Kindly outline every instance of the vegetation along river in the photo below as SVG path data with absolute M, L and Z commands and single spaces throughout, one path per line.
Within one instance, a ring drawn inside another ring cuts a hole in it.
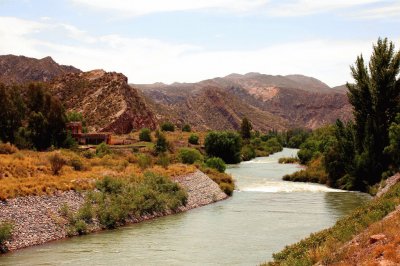
M 297 149 L 285 149 L 269 157 L 262 157 L 229 167 L 227 171 L 235 178 L 238 190 L 227 200 L 179 214 L 160 218 L 110 231 L 59 241 L 10 253 L 0 257 L 0 265 L 225 265 L 256 265 L 270 259 L 273 253 L 281 250 L 284 246 L 295 242 L 307 236 L 311 233 L 330 226 L 338 219 L 369 199 L 369 195 L 330 189 L 320 185 L 282 181 L 282 176 L 300 170 L 298 165 L 278 164 L 278 158 L 296 155 Z

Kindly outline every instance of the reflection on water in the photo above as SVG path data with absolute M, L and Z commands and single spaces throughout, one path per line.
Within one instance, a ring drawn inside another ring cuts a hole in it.
M 331 226 L 338 219 L 369 199 L 364 194 L 332 190 L 320 185 L 301 183 L 282 182 L 281 177 L 299 169 L 298 165 L 281 165 L 277 163 L 278 158 L 290 156 L 298 151 L 293 149 L 285 149 L 281 153 L 232 166 L 227 171 L 233 175 L 239 190 L 230 199 L 187 212 L 114 230 L 52 243 L 19 251 L 0 257 L 0 265 L 256 265 L 271 258 L 272 253 L 281 250 L 284 246 L 297 241 L 315 231 Z

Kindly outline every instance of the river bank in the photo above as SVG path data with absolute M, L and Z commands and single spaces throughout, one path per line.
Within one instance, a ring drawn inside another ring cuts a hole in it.
M 11 251 L 35 245 L 39 245 L 51 241 L 62 239 L 68 237 L 67 220 L 60 215 L 60 208 L 66 204 L 74 213 L 82 206 L 85 201 L 85 194 L 74 191 L 67 191 L 65 192 L 59 192 L 53 195 L 33 196 L 20 197 L 4 201 L 0 203 L 0 221 L 8 221 L 14 224 L 13 232 L 11 240 L 6 243 L 6 247 Z M 179 208 L 176 212 L 182 212 L 228 198 L 227 196 L 219 187 L 219 186 L 206 175 L 200 171 L 171 178 L 180 185 L 187 191 L 188 197 L 187 204 Z M 135 223 L 170 214 L 172 212 L 166 213 L 156 213 L 151 215 L 141 216 L 140 218 L 128 221 L 128 224 Z M 94 223 L 89 229 L 89 233 L 102 230 L 98 223 Z

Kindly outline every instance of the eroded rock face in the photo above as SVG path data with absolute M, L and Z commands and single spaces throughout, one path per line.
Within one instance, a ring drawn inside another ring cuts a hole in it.
M 0 82 L 7 84 L 23 84 L 29 82 L 47 82 L 61 75 L 68 73 L 78 73 L 82 71 L 74 67 L 70 66 L 60 65 L 55 62 L 51 57 L 47 57 L 40 59 L 31 58 L 23 56 L 8 55 L 0 56 Z
M 86 119 L 87 125 L 89 131 L 111 132 L 118 134 L 130 133 L 133 129 L 139 129 L 143 127 L 154 129 L 156 126 L 154 115 L 140 96 L 135 88 L 130 87 L 127 82 L 127 77 L 122 74 L 114 72 L 106 72 L 103 70 L 94 70 L 89 72 L 79 73 L 71 73 L 55 79 L 51 84 L 51 90 L 53 94 L 59 97 L 68 111 L 72 111 L 81 112 Z

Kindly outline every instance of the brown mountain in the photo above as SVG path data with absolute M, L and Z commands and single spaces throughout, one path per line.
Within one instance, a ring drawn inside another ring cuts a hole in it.
M 67 74 L 52 81 L 50 86 L 52 93 L 61 99 L 68 111 L 72 111 L 81 112 L 86 120 L 89 131 L 113 132 L 119 134 L 129 133 L 134 129 L 139 129 L 143 127 L 148 127 L 154 129 L 156 126 L 156 121 L 152 112 L 148 107 L 136 89 L 129 86 L 127 82 L 127 77 L 119 73 L 111 72 L 106 72 L 102 70 L 94 70 L 89 72 Z
M 49 81 L 59 76 L 63 75 L 67 73 L 78 73 L 82 71 L 74 67 L 70 66 L 66 66 L 57 64 L 51 57 L 46 57 L 42 59 L 29 58 L 24 56 L 6 55 L 2 55 L 0 58 L 0 82 L 7 84 L 21 84 L 33 81 L 39 81 L 44 82 Z
M 176 83 L 169 85 L 158 83 L 151 85 L 133 85 L 140 89 L 161 120 L 171 120 L 177 123 L 189 123 L 200 129 L 237 129 L 240 124 L 240 120 L 245 116 L 251 120 L 255 129 L 262 130 L 273 128 L 278 129 L 293 127 L 301 127 L 314 128 L 333 122 L 337 119 L 347 120 L 351 118 L 351 109 L 346 96 L 341 89 L 333 89 L 317 79 L 300 75 L 278 76 L 265 75 L 257 73 L 249 73 L 245 75 L 232 74 L 222 78 L 211 79 L 195 83 Z

